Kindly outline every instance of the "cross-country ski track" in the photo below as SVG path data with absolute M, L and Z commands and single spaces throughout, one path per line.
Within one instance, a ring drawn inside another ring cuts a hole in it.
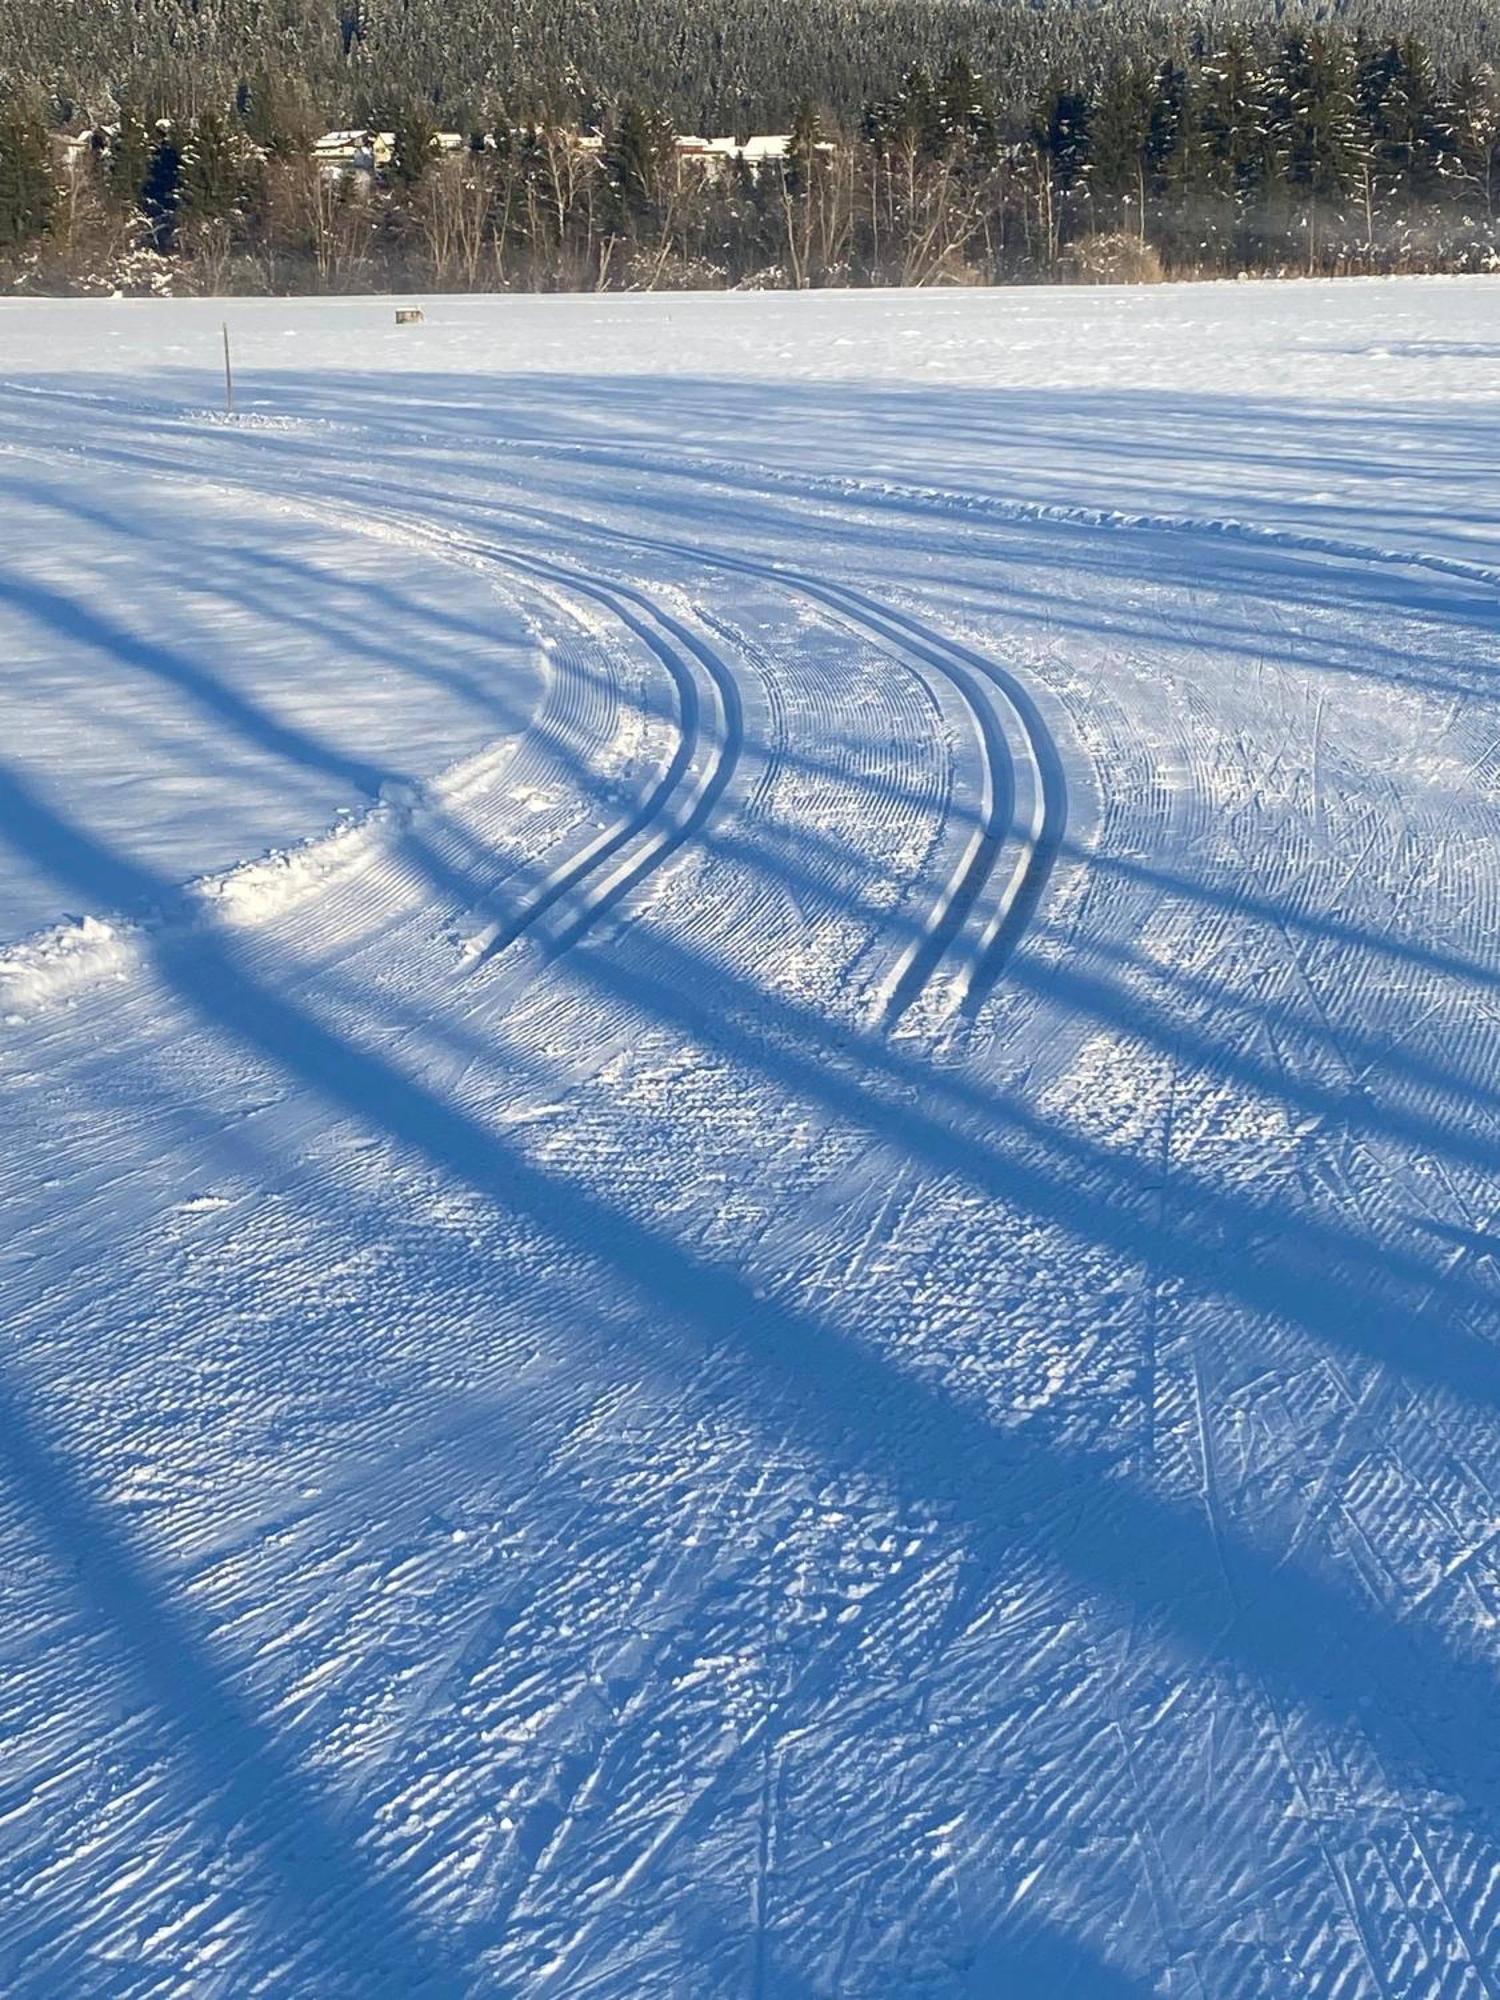
M 1491 279 L 999 294 L 438 300 L 398 335 L 388 301 L 0 302 L 0 656 L 7 662 L 0 760 L 0 1246 L 0 1727 L 0 1990 L 15 1995 L 1106 1996 L 1479 2000 L 1500 1993 L 1500 1743 L 1495 1694 L 1500 1455 L 1500 430 Z M 225 315 L 241 375 L 234 419 L 211 407 Z

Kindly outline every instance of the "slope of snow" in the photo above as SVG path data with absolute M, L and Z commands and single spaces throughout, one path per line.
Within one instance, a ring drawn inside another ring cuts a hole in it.
M 406 329 L 383 300 L 231 303 L 239 413 L 216 411 L 220 303 L 0 303 L 0 1071 L 7 1141 L 0 1157 L 0 1990 L 18 1995 L 1233 1996 L 1486 1996 L 1500 1964 L 1500 1438 L 1500 287 L 1457 280 L 1009 294 L 436 300 Z

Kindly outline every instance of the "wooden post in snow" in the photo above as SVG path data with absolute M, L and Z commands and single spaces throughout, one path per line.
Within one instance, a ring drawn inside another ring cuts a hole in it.
M 225 415 L 232 415 L 234 411 L 234 396 L 229 334 L 226 320 L 222 325 L 224 360 L 225 390 Z

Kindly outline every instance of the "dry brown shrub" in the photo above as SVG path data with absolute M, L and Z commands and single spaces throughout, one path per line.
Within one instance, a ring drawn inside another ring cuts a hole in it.
M 1097 284 L 1150 284 L 1162 282 L 1166 276 L 1161 259 L 1153 246 L 1130 233 L 1095 233 L 1081 238 L 1068 248 L 1061 261 L 1061 273 L 1070 282 Z

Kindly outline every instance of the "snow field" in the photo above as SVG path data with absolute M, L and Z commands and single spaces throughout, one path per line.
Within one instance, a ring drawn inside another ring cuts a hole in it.
M 13 302 L 0 309 L 6 733 L 0 739 L 0 1070 L 8 1137 L 0 1167 L 0 1719 L 13 1754 L 0 1788 L 0 1986 L 19 1994 L 1067 1995 L 1486 1996 L 1500 1958 L 1495 1686 L 1500 985 L 1496 288 L 1484 280 L 1027 294 L 442 301 L 397 337 L 385 300 L 232 304 L 243 415 L 211 414 L 218 306 Z

